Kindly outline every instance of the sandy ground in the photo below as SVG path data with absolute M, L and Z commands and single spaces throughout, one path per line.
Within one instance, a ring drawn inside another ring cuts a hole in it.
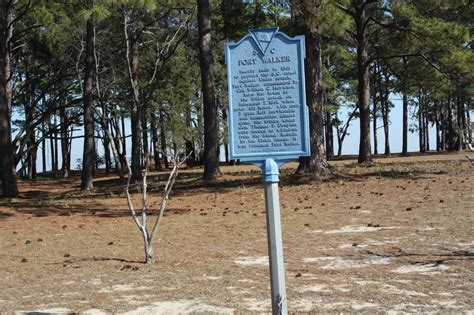
M 154 245 L 157 261 L 154 265 L 143 264 L 143 241 L 129 214 L 122 186 L 113 177 L 101 177 L 95 180 L 96 191 L 79 193 L 79 179 L 41 178 L 34 182 L 20 182 L 21 197 L 0 202 L 0 312 L 5 314 L 33 311 L 92 314 L 115 313 L 138 314 L 203 313 L 265 313 L 271 311 L 263 187 L 258 169 L 252 166 L 223 166 L 225 176 L 212 184 L 199 179 L 201 169 L 183 170 L 171 197 L 169 207 Z M 305 177 L 293 178 L 294 163 L 283 167 L 280 189 L 288 303 L 291 313 L 417 313 L 474 314 L 474 168 L 461 153 L 400 158 L 380 159 L 373 167 L 359 167 L 351 160 L 331 162 L 335 175 L 317 180 Z M 149 184 L 151 209 L 157 209 L 166 173 L 153 173 Z M 137 193 L 133 198 L 138 206 L 139 198 Z

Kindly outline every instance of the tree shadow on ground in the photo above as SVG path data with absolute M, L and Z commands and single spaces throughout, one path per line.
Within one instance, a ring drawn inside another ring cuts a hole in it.
M 84 262 L 101 262 L 108 261 L 124 263 L 135 264 L 146 264 L 146 261 L 130 260 L 125 259 L 121 258 L 111 257 L 100 257 L 95 256 L 91 257 L 79 258 L 74 258 L 68 259 L 58 262 L 46 263 L 46 265 L 67 265 Z
M 0 220 L 6 219 L 14 215 L 13 214 L 13 213 L 8 212 L 0 211 Z
M 445 261 L 454 260 L 474 260 L 474 253 L 466 250 L 458 250 L 446 251 L 446 253 L 410 253 L 398 248 L 395 251 L 379 253 L 368 250 L 366 250 L 367 255 L 375 256 L 383 258 L 394 258 L 405 257 L 410 258 L 409 263 L 415 265 L 421 265 L 430 264 L 439 265 Z
M 94 180 L 94 190 L 89 192 L 80 192 L 77 180 L 63 179 L 42 182 L 42 190 L 32 190 L 23 192 L 14 202 L 7 202 L 6 206 L 20 213 L 28 214 L 40 217 L 52 215 L 71 215 L 76 214 L 114 218 L 129 216 L 130 212 L 126 206 L 125 191 L 125 183 L 117 177 L 100 177 Z M 319 177 L 309 174 L 295 174 L 293 169 L 285 168 L 281 170 L 280 186 L 316 185 L 326 183 L 353 182 L 360 182 L 370 178 L 379 178 L 416 180 L 430 178 L 434 175 L 441 175 L 449 173 L 444 169 L 445 163 L 432 168 L 406 162 L 401 163 L 379 164 L 363 167 L 356 163 L 349 164 L 342 166 L 331 167 L 331 174 Z M 261 172 L 257 169 L 247 167 L 230 172 L 228 170 L 223 176 L 210 181 L 202 180 L 202 169 L 185 169 L 180 172 L 171 194 L 171 198 L 203 193 L 222 193 L 231 192 L 242 187 L 249 188 L 263 188 L 263 182 Z M 160 197 L 169 175 L 167 171 L 151 172 L 148 177 L 148 193 L 154 197 Z M 98 201 L 116 198 L 123 200 L 119 209 Z M 130 185 L 130 193 L 134 195 L 141 193 L 141 180 Z M 166 215 L 175 214 L 182 215 L 187 213 L 190 209 L 167 209 Z M 0 220 L 12 215 L 10 213 L 0 214 Z M 152 209 L 149 213 L 153 214 L 157 211 Z M 59 184 L 62 189 L 57 189 Z

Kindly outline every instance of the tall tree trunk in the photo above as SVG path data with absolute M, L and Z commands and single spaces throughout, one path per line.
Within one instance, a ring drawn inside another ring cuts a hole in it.
M 422 92 L 420 91 L 418 98 L 418 120 L 419 140 L 419 150 L 420 152 L 424 152 L 426 151 L 425 142 L 425 134 L 424 125 L 425 127 L 424 120 L 424 96 Z
M 2 197 L 16 197 L 18 193 L 14 153 L 14 146 L 12 142 L 11 128 L 12 102 L 11 67 L 11 49 L 12 45 L 11 41 L 13 33 L 13 22 L 12 1 L 7 1 L 7 3 L 2 3 L 0 9 L 1 18 L 0 33 L 0 170 L 2 181 Z
M 357 66 L 358 88 L 358 102 L 360 117 L 360 136 L 358 162 L 361 163 L 368 163 L 372 162 L 370 132 L 370 91 L 369 68 L 368 45 L 367 22 L 368 18 L 366 14 L 367 4 L 364 0 L 353 0 L 353 4 L 355 9 L 355 13 L 354 17 L 356 26 L 357 52 Z
M 377 155 L 378 153 L 378 141 L 377 132 L 378 126 L 377 121 L 378 101 L 377 93 L 375 89 L 374 88 L 373 101 L 373 135 L 374 151 L 374 155 Z
M 378 116 L 377 116 L 379 109 L 378 103 L 380 102 L 382 108 L 382 102 L 381 98 L 383 97 L 382 94 L 380 84 L 381 83 L 379 79 L 380 75 L 379 66 L 378 64 L 374 64 L 373 69 L 373 73 L 371 81 L 373 86 L 373 94 L 372 96 L 373 110 L 372 114 L 373 118 L 373 135 L 374 151 L 374 155 L 378 155 L 378 136 L 377 138 L 378 121 L 377 123 Z
M 203 179 L 209 180 L 221 175 L 219 167 L 219 143 L 218 134 L 217 105 L 215 95 L 215 91 L 213 73 L 213 66 L 211 44 L 211 25 L 209 0 L 198 0 L 198 13 L 199 45 L 199 57 L 201 73 L 201 78 L 203 97 L 204 125 L 204 168 Z
M 466 103 L 463 99 L 462 112 L 462 131 L 463 147 L 466 148 L 466 142 L 468 142 L 468 129 L 466 115 Z
M 194 144 L 193 137 L 190 135 L 185 139 L 186 155 L 188 158 L 186 161 L 187 166 L 190 167 L 194 167 L 196 164 L 196 157 Z M 192 104 L 188 104 L 190 105 L 186 111 L 186 124 L 187 128 L 192 129 L 192 125 L 191 108 Z M 224 122 L 225 121 L 227 120 L 227 114 L 225 108 L 222 112 Z
M 122 139 L 121 137 L 123 151 L 124 157 L 124 159 L 127 154 L 127 145 L 126 141 L 127 135 L 126 137 L 125 120 L 125 114 L 122 110 L 120 117 L 120 121 L 122 134 Z M 126 165 L 122 165 L 123 170 L 125 166 Z
M 402 92 L 402 108 L 403 106 L 402 113 L 402 155 L 407 155 L 408 153 L 408 96 L 406 92 Z
M 83 90 L 84 108 L 84 138 L 83 161 L 81 180 L 81 190 L 88 190 L 93 189 L 93 180 L 95 154 L 94 131 L 94 124 L 92 96 L 94 61 L 94 24 L 92 18 L 89 18 L 86 26 L 87 30 L 86 35 L 85 66 Z
M 112 120 L 108 114 L 101 117 L 101 122 L 104 133 L 105 138 L 108 140 L 109 148 L 112 152 L 113 157 L 115 162 L 115 166 L 120 180 L 122 183 L 124 180 L 124 163 L 125 155 L 122 148 L 121 139 L 122 134 L 118 120 L 118 119 Z M 115 128 L 115 134 L 114 130 Z M 110 156 L 110 150 L 109 153 Z
M 51 122 L 51 118 L 49 118 L 49 123 L 48 121 L 49 129 L 49 133 L 50 149 L 51 165 L 51 169 L 54 174 L 56 170 L 55 159 L 55 154 L 54 137 L 55 135 L 53 129 L 54 131 L 53 125 Z
M 441 132 L 440 112 L 439 106 L 438 105 L 436 101 L 435 101 L 434 105 L 435 109 L 435 114 L 436 134 L 436 148 L 437 152 L 441 152 L 442 151 L 442 147 L 441 138 L 442 137 Z
M 129 63 L 129 72 L 133 98 L 131 110 L 131 125 L 132 143 L 131 154 L 132 162 L 131 160 L 132 179 L 135 180 L 141 178 L 141 153 L 142 147 L 141 140 L 141 123 L 142 115 L 141 113 L 142 109 L 140 105 L 139 82 L 138 77 L 139 55 L 139 20 L 138 15 L 133 17 L 132 16 L 132 21 L 129 26 L 130 32 L 126 28 L 125 33 L 127 37 L 127 51 Z M 129 23 L 125 18 L 125 26 Z
M 149 141 L 148 132 L 147 108 L 145 107 L 141 109 L 141 125 L 142 137 L 143 155 L 144 159 L 149 159 L 150 157 Z M 150 162 L 148 161 L 144 161 L 143 164 L 146 165 Z
M 381 105 L 382 115 L 384 134 L 384 155 L 386 156 L 390 156 L 391 154 L 390 144 L 389 127 L 389 122 L 390 124 L 389 117 L 390 107 L 389 98 L 389 93 L 388 89 L 384 88 L 381 88 L 382 95 L 381 96 Z
M 57 175 L 59 171 L 59 145 L 58 143 L 59 131 L 57 128 L 57 117 L 56 112 L 53 113 L 54 135 L 54 171 L 55 175 Z
M 442 104 L 440 107 L 440 114 L 441 140 L 441 150 L 444 151 L 446 150 L 446 121 L 445 114 L 443 111 Z
M 463 147 L 464 135 L 464 131 L 463 118 L 464 114 L 463 101 L 462 99 L 459 95 L 457 98 L 457 132 L 458 130 L 457 135 L 456 150 L 458 151 L 462 151 Z
M 42 171 L 44 174 L 47 170 L 46 159 L 46 128 L 45 123 L 43 123 L 41 128 L 43 140 L 42 143 Z
M 110 147 L 110 141 L 108 136 L 107 136 L 104 131 L 104 138 L 103 142 L 104 150 L 105 168 L 106 177 L 110 175 L 111 166 L 112 166 Z
M 164 114 L 160 108 L 160 135 L 161 149 L 163 156 L 163 160 L 165 168 L 168 169 L 169 167 L 169 163 L 167 155 L 166 156 L 167 150 L 166 131 Z
M 69 175 L 69 170 L 70 168 L 68 156 L 69 151 L 68 130 L 68 121 L 67 117 L 66 110 L 63 106 L 60 110 L 60 117 L 61 125 L 60 129 L 61 139 L 61 146 L 62 166 L 63 177 L 68 179 Z
M 430 142 L 429 131 L 429 117 L 427 109 L 428 108 L 428 104 L 425 102 L 424 108 L 425 106 L 424 119 L 424 129 L 425 141 L 424 139 L 425 147 L 426 151 L 430 151 L 430 147 L 429 140 Z
M 470 104 L 468 103 L 466 107 L 465 115 L 466 119 L 466 126 L 467 138 L 466 136 L 467 142 L 468 142 L 472 144 L 473 142 L 473 138 L 472 134 L 473 132 L 472 128 L 473 124 L 471 121 L 470 110 Z
M 152 111 L 150 120 L 151 124 L 151 129 L 153 145 L 154 168 L 154 169 L 158 171 L 162 169 L 161 165 L 160 152 L 160 146 L 158 132 L 157 121 L 156 114 Z
M 323 86 L 322 69 L 323 71 L 321 40 L 319 33 L 314 29 L 309 26 L 311 22 L 309 20 L 311 9 L 309 6 L 310 4 L 306 0 L 302 2 L 303 15 L 305 16 L 306 24 L 305 28 L 306 50 L 305 71 L 306 97 L 309 108 L 310 132 L 311 156 L 300 158 L 300 162 L 297 171 L 299 173 L 310 173 L 317 176 L 328 172 L 328 165 L 326 157 L 324 138 L 324 120 L 323 97 Z
M 32 179 L 36 178 L 36 162 L 37 154 L 36 135 L 35 131 L 31 131 L 28 138 L 27 147 L 27 178 L 31 180 Z M 33 95 L 34 88 L 33 83 L 28 73 L 29 69 L 27 69 L 26 78 L 26 91 L 25 114 L 25 124 L 29 127 L 32 123 L 34 118 Z
M 229 146 L 228 139 L 229 138 L 225 137 L 224 144 L 224 149 L 225 161 L 228 165 L 230 163 L 229 154 Z M 227 109 L 224 107 L 223 106 L 222 113 L 222 117 L 224 122 L 227 122 L 228 120 Z M 194 164 L 196 163 L 195 158 L 196 160 L 196 156 L 193 152 L 194 158 L 193 162 Z M 192 125 L 188 126 L 191 127 L 191 126 Z
M 447 135 L 448 137 L 447 141 L 448 143 L 448 150 L 451 151 L 455 150 L 455 135 L 454 124 L 453 115 L 452 102 L 452 98 L 450 97 L 449 96 L 447 106 L 448 131 Z
M 334 156 L 334 142 L 333 125 L 332 116 L 330 111 L 326 110 L 325 131 L 326 137 L 325 135 L 326 143 L 326 158 L 331 160 Z

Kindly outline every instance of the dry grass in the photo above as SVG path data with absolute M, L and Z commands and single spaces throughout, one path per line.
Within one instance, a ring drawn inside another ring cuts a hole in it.
M 78 178 L 20 182 L 21 197 L 0 201 L 0 270 L 3 276 L 0 286 L 0 311 L 7 312 L 61 308 L 77 312 L 97 309 L 107 312 L 157 313 L 162 312 L 228 312 L 232 310 L 262 312 L 270 310 L 266 235 L 263 191 L 259 170 L 252 166 L 223 167 L 225 176 L 212 184 L 199 179 L 201 169 L 181 171 L 166 215 L 154 245 L 158 263 L 152 266 L 144 264 L 143 242 L 128 212 L 122 186 L 113 178 L 100 178 L 95 181 L 96 191 L 80 194 Z M 474 169 L 462 154 L 384 159 L 372 167 L 358 167 L 352 160 L 332 162 L 334 175 L 320 180 L 290 176 L 296 164 L 284 166 L 280 191 L 289 307 L 292 312 L 357 312 L 368 313 L 393 311 L 459 313 L 474 310 L 474 239 L 472 229 L 474 225 Z M 160 190 L 166 177 L 166 173 L 152 173 L 150 204 L 158 209 Z

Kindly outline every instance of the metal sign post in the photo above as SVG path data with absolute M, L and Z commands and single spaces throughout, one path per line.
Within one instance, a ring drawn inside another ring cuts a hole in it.
M 272 159 L 266 159 L 262 167 L 265 189 L 266 218 L 267 226 L 268 247 L 270 267 L 271 286 L 272 306 L 272 312 L 274 315 L 279 314 L 287 314 L 288 308 L 287 304 L 284 267 L 283 248 L 281 227 L 279 193 L 278 187 L 279 177 L 279 168 L 277 163 Z
M 254 29 L 237 43 L 226 43 L 226 54 L 229 100 L 229 134 L 230 158 L 253 163 L 262 167 L 265 190 L 266 213 L 271 282 L 272 314 L 287 314 L 288 309 L 285 286 L 284 265 L 278 184 L 279 180 L 279 165 L 299 158 L 297 157 L 310 155 L 308 110 L 305 99 L 304 66 L 305 49 L 303 36 L 290 37 L 278 31 L 278 28 Z

